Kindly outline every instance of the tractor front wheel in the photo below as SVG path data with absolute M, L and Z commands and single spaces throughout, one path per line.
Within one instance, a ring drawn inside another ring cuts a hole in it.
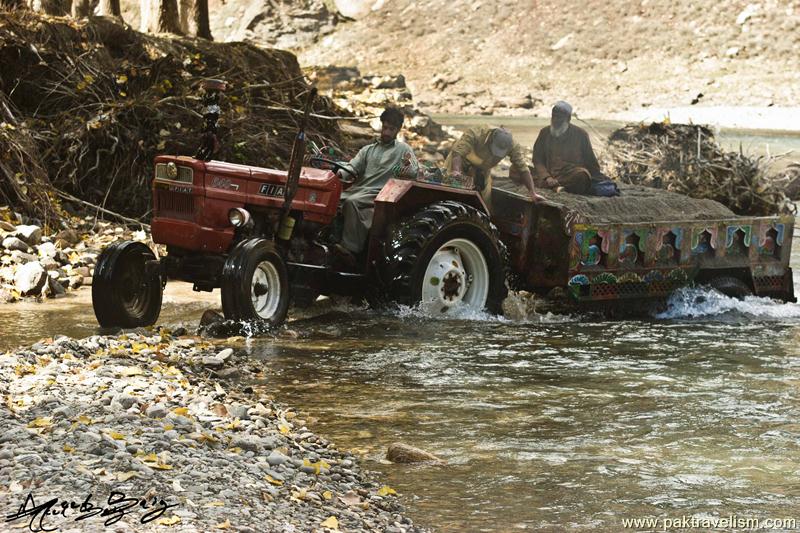
M 147 262 L 156 260 L 154 253 L 144 243 L 131 241 L 118 241 L 105 248 L 98 258 L 92 282 L 92 303 L 96 318 L 102 327 L 115 327 L 132 328 L 153 325 L 159 316 L 162 302 L 162 281 L 157 269 L 148 269 Z
M 255 321 L 271 326 L 281 325 L 286 317 L 290 301 L 287 267 L 282 257 L 271 242 L 263 239 L 251 239 L 242 242 L 235 246 L 224 264 L 221 282 L 221 295 L 223 311 L 226 319 L 235 320 Z

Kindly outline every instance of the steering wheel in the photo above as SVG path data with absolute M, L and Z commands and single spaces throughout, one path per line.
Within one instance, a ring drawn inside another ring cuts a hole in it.
M 351 179 L 345 179 L 340 177 L 341 181 L 346 184 L 352 184 L 357 180 L 358 176 L 350 169 L 345 165 L 337 161 L 320 156 L 313 156 L 309 159 L 311 163 L 320 163 L 332 167 L 336 170 L 343 170 L 353 178 Z

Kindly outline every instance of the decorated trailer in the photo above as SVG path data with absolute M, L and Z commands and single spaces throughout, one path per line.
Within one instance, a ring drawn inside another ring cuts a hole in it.
M 621 196 L 613 198 L 584 197 L 567 194 L 549 194 L 547 202 L 537 205 L 514 193 L 498 190 L 493 195 L 492 217 L 510 251 L 510 266 L 524 289 L 546 294 L 557 288 L 577 303 L 625 301 L 667 297 L 676 289 L 691 284 L 707 284 L 729 295 L 740 297 L 752 294 L 795 302 L 790 261 L 794 220 L 793 216 L 751 217 L 737 216 L 719 203 L 709 200 L 700 200 L 665 191 L 633 186 L 623 187 Z

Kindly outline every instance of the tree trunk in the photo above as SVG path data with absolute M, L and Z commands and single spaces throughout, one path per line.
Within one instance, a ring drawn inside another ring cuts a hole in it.
M 167 33 L 181 34 L 177 0 L 142 0 L 142 30 L 152 33 Z
M 190 0 L 192 5 L 188 17 L 188 34 L 208 40 L 213 40 L 210 28 L 208 0 Z
M 181 31 L 185 34 L 190 35 L 189 19 L 193 10 L 193 6 L 194 0 L 178 0 L 179 14 L 179 18 Z
M 81 18 L 88 17 L 92 13 L 92 9 L 91 0 L 73 0 L 71 8 L 71 16 L 74 18 Z
M 70 7 L 69 0 L 0 0 L 0 4 L 8 9 L 21 8 L 27 7 L 34 11 L 56 16 L 62 16 L 67 15 L 70 11 Z
M 120 0 L 100 0 L 95 10 L 95 14 L 99 16 L 107 16 L 116 17 L 120 19 L 122 18 L 121 11 Z

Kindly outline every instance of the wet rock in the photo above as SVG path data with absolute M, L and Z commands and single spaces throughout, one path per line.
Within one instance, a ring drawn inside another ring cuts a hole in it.
M 219 352 L 216 356 L 224 362 L 225 361 L 233 354 L 233 349 L 231 348 L 226 348 Z
M 42 231 L 39 226 L 31 225 L 20 225 L 15 228 L 15 235 L 29 245 L 34 246 L 40 243 L 42 238 Z
M 208 309 L 204 312 L 201 318 L 200 322 L 200 326 L 202 327 L 221 322 L 225 320 L 223 315 L 217 311 Z
M 66 294 L 66 290 L 62 284 L 53 277 L 47 276 L 47 284 L 45 292 L 45 295 L 50 298 L 55 298 Z
M 11 232 L 15 230 L 15 226 L 12 224 L 3 220 L 0 220 L 0 230 L 7 232 Z
M 15 289 L 22 295 L 38 294 L 42 289 L 47 281 L 48 277 L 46 271 L 38 261 L 33 261 L 19 267 L 15 275 Z
M 435 462 L 439 463 L 443 462 L 440 458 L 430 453 L 415 447 L 401 443 L 394 443 L 389 446 L 386 456 L 386 459 L 392 462 L 397 463 Z
M 27 252 L 29 248 L 27 244 L 19 238 L 12 236 L 5 238 L 2 243 L 4 248 L 10 251 L 15 251 Z

